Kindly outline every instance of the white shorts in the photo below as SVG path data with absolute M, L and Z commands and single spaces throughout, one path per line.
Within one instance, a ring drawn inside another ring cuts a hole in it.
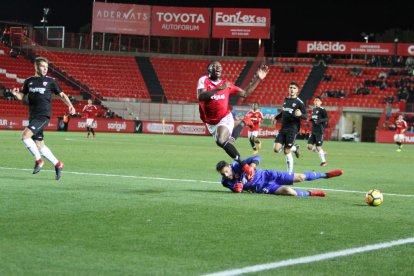
M 248 131 L 248 136 L 249 140 L 252 136 L 254 137 L 258 137 L 258 131 Z
M 214 125 L 206 124 L 210 134 L 216 138 L 217 130 L 218 127 L 220 126 L 224 126 L 229 130 L 230 136 L 232 132 L 234 127 L 234 119 L 232 113 L 229 113 L 229 114 L 222 118 L 218 124 Z
M 403 134 L 395 134 L 394 137 L 394 141 L 403 141 L 405 137 L 405 135 Z
M 86 121 L 86 126 L 88 127 L 92 127 L 94 120 L 93 118 L 87 118 Z

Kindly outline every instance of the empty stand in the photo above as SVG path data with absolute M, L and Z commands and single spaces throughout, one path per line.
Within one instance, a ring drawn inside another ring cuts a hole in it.
M 107 98 L 136 98 L 149 101 L 150 97 L 146 86 L 144 82 L 140 71 L 133 56 L 120 56 L 101 54 L 88 54 L 68 52 L 48 51 L 38 51 L 37 54 L 48 58 L 56 66 L 81 83 L 86 85 L 94 91 Z
M 277 65 L 273 65 L 269 66 L 270 70 L 266 78 L 262 81 L 261 81 L 256 89 L 250 96 L 245 99 L 244 104 L 250 104 L 256 102 L 263 106 L 267 106 L 282 105 L 284 98 L 288 96 L 288 91 L 289 83 L 293 81 L 298 82 L 300 89 L 301 89 L 307 78 L 309 74 L 313 67 L 309 65 L 299 65 L 291 66 L 294 70 L 294 72 L 288 73 L 284 72 L 285 66 Z

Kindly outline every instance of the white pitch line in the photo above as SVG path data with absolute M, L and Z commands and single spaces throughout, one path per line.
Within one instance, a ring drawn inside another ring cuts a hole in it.
M 109 174 L 99 173 L 77 172 L 63 170 L 64 174 L 83 175 L 94 176 L 113 177 L 139 179 L 146 179 L 166 181 L 190 182 L 197 183 L 197 182 L 201 183 L 216 184 L 220 183 L 219 180 L 215 181 L 194 180 L 190 179 L 179 179 L 173 178 L 153 177 L 141 176 L 127 175 Z M 295 188 L 304 189 L 321 189 L 329 191 L 337 192 L 352 193 L 359 193 L 364 194 L 367 192 L 359 191 L 347 190 L 323 188 L 311 187 L 304 187 L 294 186 Z M 410 197 L 414 197 L 414 194 L 404 194 L 382 193 L 385 195 L 389 196 Z M 0 170 L 11 170 L 28 171 L 32 171 L 32 169 L 12 168 L 4 167 L 0 167 Z M 54 172 L 54 170 L 43 169 L 42 171 L 50 172 Z
M 253 273 L 283 267 L 296 265 L 301 264 L 317 262 L 326 260 L 338 257 L 343 257 L 366 252 L 388 248 L 407 244 L 414 243 L 414 237 L 403 239 L 394 241 L 382 243 L 375 244 L 359 247 L 336 251 L 315 255 L 293 259 L 289 259 L 277 262 L 257 265 L 242 268 L 238 269 L 234 269 L 208 274 L 203 275 L 205 276 L 231 276 L 240 275 L 248 273 Z

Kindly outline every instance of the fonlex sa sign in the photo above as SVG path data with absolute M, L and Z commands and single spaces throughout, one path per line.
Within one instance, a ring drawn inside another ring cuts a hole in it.
M 236 8 L 213 8 L 212 37 L 217 38 L 258 38 L 268 39 L 270 36 L 270 9 L 258 9 Z

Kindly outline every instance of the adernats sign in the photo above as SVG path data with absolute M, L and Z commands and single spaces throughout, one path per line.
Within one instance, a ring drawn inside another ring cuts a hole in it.
M 398 46 L 397 50 L 397 54 L 400 56 L 414 56 L 414 44 L 404 43 L 399 43 Z
M 321 41 L 298 41 L 298 48 L 297 52 L 300 53 L 328 54 L 349 54 L 388 55 L 394 55 L 394 45 L 391 43 L 375 43 L 343 42 Z
M 140 35 L 149 35 L 150 25 L 150 6 L 144 5 L 121 4 L 113 3 L 94 2 L 93 6 L 92 27 L 92 32 L 100 32 L 121 34 Z
M 151 34 L 154 36 L 193 37 L 208 38 L 210 34 L 210 9 L 208 8 L 173 7 L 153 6 L 152 11 L 152 15 Z
M 212 38 L 240 38 L 257 39 L 259 38 L 268 39 L 270 34 L 270 9 L 249 9 L 227 8 L 214 8 L 213 11 Z

